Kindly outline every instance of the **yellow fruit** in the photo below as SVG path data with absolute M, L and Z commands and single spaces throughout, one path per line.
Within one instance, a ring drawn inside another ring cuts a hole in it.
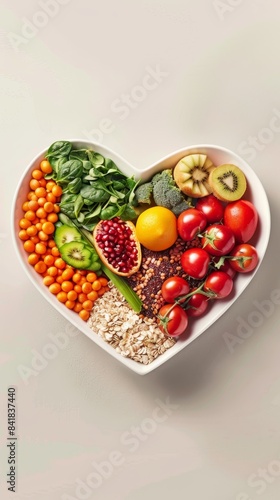
M 148 209 L 141 213 L 138 218 L 136 224 L 136 234 L 138 239 L 143 246 L 153 251 L 162 251 L 172 246 L 175 242 L 178 236 L 177 229 L 177 222 L 176 217 L 173 212 L 166 208 L 157 206 Z

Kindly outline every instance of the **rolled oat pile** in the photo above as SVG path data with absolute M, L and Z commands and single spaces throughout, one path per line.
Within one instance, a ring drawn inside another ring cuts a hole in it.
M 113 346 L 122 356 L 127 357 L 144 364 L 149 364 L 168 349 L 176 343 L 176 339 L 168 336 L 162 332 L 158 327 L 155 319 L 141 316 L 137 314 L 132 310 L 116 287 L 109 283 L 110 290 L 96 300 L 90 317 L 88 323 L 93 332 L 103 338 L 103 340 Z

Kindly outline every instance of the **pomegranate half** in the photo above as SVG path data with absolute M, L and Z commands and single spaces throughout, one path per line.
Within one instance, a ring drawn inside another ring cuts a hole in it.
M 141 264 L 141 260 L 142 256 L 141 251 L 141 247 L 136 235 L 135 227 L 133 223 L 129 221 L 124 221 L 118 217 L 115 217 L 110 220 L 103 220 L 99 221 L 94 230 L 93 235 L 95 247 L 98 254 L 103 263 L 112 271 L 118 275 L 128 277 L 137 272 Z

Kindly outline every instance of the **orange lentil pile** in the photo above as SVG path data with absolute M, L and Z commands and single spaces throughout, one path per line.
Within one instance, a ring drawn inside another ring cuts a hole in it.
M 62 190 L 53 180 L 45 180 L 44 175 L 52 173 L 52 168 L 48 160 L 43 160 L 37 168 L 33 170 L 29 184 L 30 191 L 28 192 L 26 201 L 22 204 L 23 216 L 19 222 L 19 237 L 23 242 L 23 246 L 28 255 L 28 261 L 42 277 L 44 283 L 52 294 L 56 295 L 57 299 L 67 307 L 77 313 L 85 321 L 89 320 L 90 312 L 96 299 L 108 291 L 108 280 L 104 277 L 98 277 L 93 271 L 77 270 L 65 263 L 60 254 L 53 237 L 55 229 L 55 224 L 58 220 L 59 206 Z

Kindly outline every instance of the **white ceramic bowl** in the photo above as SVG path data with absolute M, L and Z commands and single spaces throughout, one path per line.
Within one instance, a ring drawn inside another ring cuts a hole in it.
M 252 242 L 257 248 L 259 259 L 258 267 L 251 273 L 238 275 L 235 279 L 234 292 L 228 299 L 213 301 L 210 311 L 200 318 L 196 318 L 192 325 L 190 336 L 179 338 L 176 344 L 147 366 L 124 357 L 117 353 L 113 347 L 103 341 L 100 337 L 93 333 L 87 324 L 74 312 L 68 309 L 53 296 L 43 284 L 42 279 L 27 261 L 27 254 L 24 250 L 22 242 L 18 237 L 19 221 L 22 217 L 22 205 L 29 190 L 29 183 L 32 171 L 44 157 L 47 150 L 41 151 L 30 163 L 23 173 L 14 197 L 12 216 L 12 231 L 15 248 L 20 261 L 25 271 L 37 289 L 65 318 L 107 352 L 130 369 L 141 375 L 147 374 L 164 363 L 188 345 L 211 326 L 221 315 L 225 313 L 244 290 L 253 278 L 259 267 L 265 254 L 269 239 L 270 231 L 270 211 L 266 193 L 258 177 L 249 165 L 236 154 L 224 148 L 218 146 L 201 144 L 183 148 L 165 157 L 148 167 L 140 170 L 135 168 L 123 158 L 108 148 L 101 145 L 82 140 L 70 140 L 78 148 L 85 148 L 89 147 L 106 157 L 111 158 L 125 174 L 148 180 L 151 176 L 162 169 L 174 167 L 178 160 L 188 154 L 198 152 L 207 154 L 215 164 L 232 163 L 238 165 L 244 172 L 248 181 L 248 188 L 243 198 L 252 201 L 260 215 L 260 223 Z M 93 357 L 98 355 L 97 351 L 93 350 Z

